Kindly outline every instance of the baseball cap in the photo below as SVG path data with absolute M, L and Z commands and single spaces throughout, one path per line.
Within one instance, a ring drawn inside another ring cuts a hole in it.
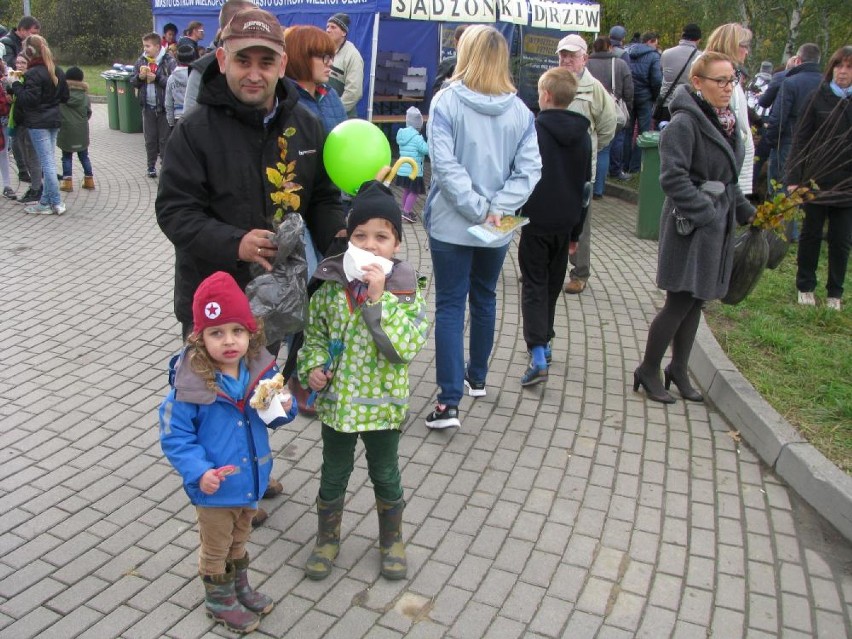
M 560 51 L 577 52 L 587 53 L 588 46 L 585 40 L 582 36 L 574 34 L 566 36 L 559 41 L 556 51 L 557 55 Z
M 267 11 L 257 8 L 249 8 L 235 14 L 231 20 L 222 32 L 221 41 L 228 44 L 230 50 L 236 52 L 252 47 L 263 47 L 271 50 L 280 55 L 284 53 L 284 38 L 280 24 L 276 17 Z
M 627 34 L 626 29 L 620 25 L 616 25 L 611 28 L 609 35 L 611 41 L 617 41 L 619 44 L 622 43 Z

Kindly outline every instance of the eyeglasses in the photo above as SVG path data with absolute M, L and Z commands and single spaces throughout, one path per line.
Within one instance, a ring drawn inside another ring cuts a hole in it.
M 334 57 L 334 56 L 326 54 L 327 55 L 314 55 L 313 57 L 318 59 L 322 61 L 324 65 L 331 65 L 333 61 Z
M 731 87 L 739 85 L 739 80 L 737 77 L 727 78 L 712 78 L 707 76 L 699 75 L 698 77 L 717 83 L 716 84 L 719 88 L 723 89 L 730 85 Z

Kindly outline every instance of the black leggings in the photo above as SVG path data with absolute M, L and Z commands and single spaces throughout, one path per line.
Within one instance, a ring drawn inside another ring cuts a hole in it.
M 658 372 L 667 347 L 672 344 L 672 371 L 686 375 L 688 362 L 700 319 L 704 300 L 696 299 L 688 292 L 667 292 L 665 304 L 650 325 L 642 368 L 649 372 Z

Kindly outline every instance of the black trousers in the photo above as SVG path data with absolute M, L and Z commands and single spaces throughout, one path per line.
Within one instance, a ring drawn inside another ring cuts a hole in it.
M 797 290 L 810 293 L 816 289 L 816 273 L 823 236 L 823 229 L 827 219 L 828 231 L 826 237 L 828 245 L 828 275 L 826 288 L 828 297 L 841 298 L 852 242 L 852 205 L 829 206 L 810 203 L 804 205 L 805 215 L 799 240 L 798 257 L 798 266 L 796 278 Z
M 522 287 L 522 303 L 523 333 L 528 349 L 537 346 L 544 346 L 556 335 L 553 331 L 556 302 L 560 297 L 569 259 L 570 233 L 543 235 L 533 234 L 523 227 L 519 244 L 518 256 L 520 269 L 523 280 Z

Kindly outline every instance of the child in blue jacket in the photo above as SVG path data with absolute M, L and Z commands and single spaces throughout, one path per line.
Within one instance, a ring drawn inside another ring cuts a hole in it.
M 420 132 L 423 126 L 423 117 L 420 110 L 413 106 L 406 111 L 406 127 L 400 129 L 396 136 L 400 157 L 409 157 L 417 161 L 418 169 L 417 177 L 412 181 L 409 177 L 412 170 L 408 164 L 400 166 L 394 183 L 404 189 L 401 201 L 402 219 L 408 222 L 414 222 L 418 219 L 413 209 L 419 195 L 425 193 L 425 183 L 423 177 L 423 161 L 428 152 L 428 145 Z
M 272 462 L 267 430 L 292 421 L 298 411 L 290 396 L 278 391 L 283 387 L 273 356 L 263 347 L 263 329 L 252 315 L 248 300 L 231 275 L 218 271 L 200 283 L 193 300 L 193 330 L 182 353 L 171 361 L 170 369 L 171 390 L 159 408 L 161 449 L 182 477 L 185 491 L 196 508 L 200 535 L 199 572 L 205 587 L 207 615 L 230 630 L 244 634 L 257 628 L 261 615 L 272 611 L 274 601 L 250 588 L 247 575 L 249 559 L 246 549 L 258 500 L 265 492 Z M 261 396 L 267 397 L 268 408 L 254 408 Z

